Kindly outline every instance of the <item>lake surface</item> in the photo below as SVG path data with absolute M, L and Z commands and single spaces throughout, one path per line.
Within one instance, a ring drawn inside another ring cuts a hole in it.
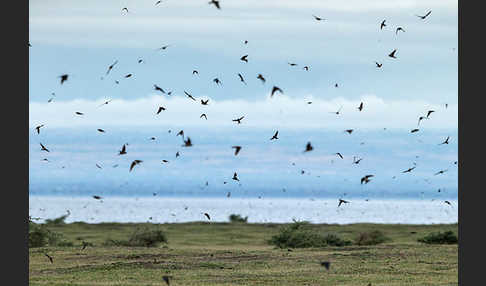
M 35 218 L 41 218 L 38 222 L 58 217 L 69 212 L 66 222 L 82 221 L 89 223 L 112 222 L 134 222 L 175 223 L 197 221 L 208 221 L 203 213 L 209 213 L 212 222 L 227 222 L 229 214 L 239 214 L 243 216 L 248 216 L 248 222 L 257 223 L 273 222 L 278 223 L 292 222 L 294 220 L 305 220 L 314 223 L 344 224 L 355 223 L 388 223 L 411 224 L 425 224 L 458 223 L 458 200 L 449 200 L 452 205 L 448 205 L 442 200 L 426 198 L 417 200 L 401 199 L 380 200 L 372 199 L 347 199 L 350 203 L 338 206 L 338 199 L 280 198 L 204 198 L 144 197 L 105 197 L 101 200 L 96 200 L 91 197 L 43 196 L 30 196 L 29 198 L 29 215 Z

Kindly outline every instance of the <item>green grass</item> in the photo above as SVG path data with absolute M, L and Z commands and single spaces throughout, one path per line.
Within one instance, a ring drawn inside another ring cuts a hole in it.
M 429 245 L 416 241 L 430 233 L 450 231 L 458 232 L 457 224 L 449 225 L 387 225 L 367 224 L 337 225 L 312 225 L 305 226 L 321 233 L 334 233 L 345 239 L 353 241 L 362 233 L 377 230 L 390 239 L 378 245 L 368 246 L 353 245 L 340 247 L 330 246 L 318 248 L 281 249 L 268 244 L 268 240 L 279 232 L 283 224 L 240 224 L 199 222 L 201 223 L 167 224 L 156 225 L 166 234 L 168 243 L 153 247 L 132 247 L 102 246 L 107 239 L 126 240 L 138 229 L 152 224 L 119 224 L 113 223 L 95 224 L 77 223 L 47 226 L 50 230 L 61 233 L 65 240 L 73 243 L 74 247 L 42 247 L 29 249 L 29 285 L 166 285 L 162 278 L 163 274 L 172 276 L 171 285 L 366 285 L 440 285 L 458 285 L 458 245 Z M 329 271 L 320 265 L 319 261 L 331 261 L 331 267 Z M 81 250 L 83 240 L 93 245 Z M 54 263 L 50 263 L 44 253 L 53 257 Z

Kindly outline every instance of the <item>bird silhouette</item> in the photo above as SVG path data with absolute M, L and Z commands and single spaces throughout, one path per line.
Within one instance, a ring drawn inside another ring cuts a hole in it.
M 245 55 L 241 57 L 240 60 L 245 62 L 248 63 L 248 58 L 247 60 L 248 55 Z
M 411 132 L 412 133 L 414 133 L 419 131 L 419 129 L 415 128 L 416 129 L 412 129 Z
M 51 152 L 41 143 L 40 143 L 41 149 L 41 151 Z
M 417 167 L 413 166 L 415 167 L 408 168 L 407 170 L 401 172 L 404 173 L 408 173 L 415 169 Z
M 157 5 L 161 3 L 163 1 L 160 0 L 156 2 L 155 5 Z
M 234 174 L 232 178 L 232 180 L 239 181 L 239 178 L 237 176 L 237 172 L 234 172 Z
M 314 149 L 312 145 L 311 146 L 311 142 L 308 142 L 306 146 L 306 150 L 305 148 L 304 152 L 308 152 L 313 150 Z
M 445 139 L 446 140 L 441 143 L 437 145 L 449 144 L 449 141 L 450 137 L 449 136 Z
M 176 155 L 176 158 L 180 156 L 179 150 L 178 152 L 177 150 L 175 157 Z
M 396 34 L 398 34 L 399 31 L 405 32 L 405 31 L 402 27 L 398 27 L 396 30 Z
M 311 16 L 313 16 L 315 20 L 320 21 L 324 20 L 326 19 L 313 15 Z
M 234 156 L 238 155 L 238 154 L 242 148 L 241 146 L 233 146 L 231 147 L 235 149 L 234 155 L 236 155 Z
M 68 74 L 64 74 L 58 77 L 62 79 L 60 81 L 61 85 L 66 81 L 67 81 L 69 76 Z
M 154 85 L 154 89 L 157 91 L 159 91 L 163 93 L 164 95 L 165 93 L 165 91 L 160 87 L 155 84 Z
M 217 9 L 221 9 L 219 3 L 219 1 L 215 0 L 210 0 L 212 1 L 208 2 L 211 6 L 212 3 Z
M 123 9 L 122 7 L 122 12 L 125 11 L 128 13 L 129 13 L 129 12 L 128 8 L 124 7 Z
M 156 113 L 158 115 L 161 111 L 165 111 L 167 109 L 161 106 L 159 107 L 158 108 L 158 109 Z
M 386 25 L 386 23 L 385 25 L 386 20 L 383 20 L 380 25 L 380 30 L 384 29 L 382 28 L 387 26 Z
M 293 63 L 288 62 L 289 65 L 292 66 L 296 66 L 299 64 Z
M 193 96 L 185 91 L 183 92 L 191 99 L 195 101 L 197 101 Z
M 338 207 L 340 207 L 343 203 L 346 204 L 350 202 L 342 199 L 339 199 Z
M 197 74 L 198 75 L 199 74 L 197 70 L 193 70 L 192 74 L 194 75 Z
M 98 169 L 102 169 L 102 167 L 100 165 L 96 163 L 96 165 L 95 163 L 96 167 L 100 168 Z
M 419 126 L 419 125 L 422 119 L 423 120 L 428 118 L 424 116 L 420 116 L 418 120 L 418 122 L 417 126 Z
M 102 197 L 97 195 L 93 195 L 92 197 L 97 200 L 101 200 L 102 198 Z
M 436 175 L 442 174 L 448 171 L 447 169 L 445 170 L 441 170 L 438 172 L 433 175 Z
M 320 266 L 324 266 L 328 271 L 330 267 L 330 263 L 331 262 L 326 261 L 319 263 L 322 265 Z
M 232 120 L 233 122 L 237 122 L 237 124 L 241 124 L 241 120 L 244 119 L 245 116 L 242 116 L 242 117 L 235 119 Z
M 126 149 L 126 145 L 125 144 L 121 147 L 123 148 L 119 151 L 118 155 L 122 155 L 127 154 Z
M 187 140 L 184 140 L 184 145 L 181 146 L 185 147 L 191 147 L 192 145 L 191 139 L 188 137 L 187 136 Z
M 427 116 L 425 117 L 429 118 L 430 115 L 434 112 L 436 112 L 434 110 L 430 110 L 427 112 Z
M 204 113 L 200 115 L 200 118 L 204 117 L 207 121 L 207 118 L 206 113 L 205 115 Z
M 201 104 L 204 105 L 208 105 L 209 99 L 205 100 L 205 101 L 201 99 Z
M 53 262 L 53 258 L 46 253 L 45 254 L 45 255 L 49 260 L 52 264 Z
M 449 201 L 446 200 L 446 201 L 443 202 L 449 205 L 452 206 L 452 205 Z
M 84 113 L 80 112 L 75 112 L 76 115 L 84 115 Z
M 338 155 L 342 160 L 343 158 L 343 157 L 341 153 L 338 152 L 333 154 Z
M 118 60 L 115 60 L 115 62 L 109 66 L 107 71 L 106 74 L 107 76 L 109 73 L 114 67 L 118 62 Z
M 210 215 L 208 213 L 204 213 L 204 215 L 208 218 L 206 219 L 210 220 Z
M 364 175 L 366 176 L 362 177 L 360 181 L 361 181 L 361 184 L 365 183 L 366 185 L 369 181 L 370 183 L 370 178 L 375 176 L 373 175 Z
M 275 86 L 273 86 L 271 93 L 271 97 L 273 97 L 274 93 L 278 91 L 279 92 L 282 94 L 283 94 L 282 88 L 281 90 L 279 87 Z
M 243 77 L 239 72 L 238 75 L 240 79 L 241 83 L 242 81 L 246 86 L 246 83 Z
M 136 160 L 132 161 L 132 162 L 130 166 L 129 172 L 131 172 L 134 167 L 139 164 L 143 162 L 142 160 Z
M 362 101 L 357 109 L 361 112 L 363 109 L 363 107 L 364 105 Z
M 431 11 L 428 11 L 424 16 L 416 15 L 418 17 L 422 19 L 423 20 L 431 14 Z
M 382 66 L 382 64 L 377 62 L 375 62 L 377 68 L 381 68 Z
M 392 58 L 396 58 L 395 54 L 397 50 L 396 49 L 392 51 L 388 56 Z
M 351 129 L 348 129 L 344 131 L 347 132 L 349 134 L 350 134 L 355 130 Z
M 132 74 L 130 73 L 128 74 L 123 77 L 128 78 L 132 77 Z
M 259 79 L 263 82 L 261 83 L 264 84 L 266 80 L 265 79 L 262 74 L 258 74 L 257 79 Z
M 35 128 L 35 129 L 39 135 L 40 133 L 40 128 L 41 128 L 45 125 L 43 124 L 41 125 L 40 125 L 36 127 Z
M 310 67 L 309 69 L 309 66 L 304 66 L 303 69 L 307 71 L 309 71 Z
M 98 128 L 97 131 L 101 133 L 105 133 L 106 131 L 102 129 Z
M 279 139 L 278 136 L 279 131 L 277 130 L 274 135 L 269 139 L 271 140 L 275 140 Z
M 214 82 L 218 85 L 221 85 L 221 81 L 217 78 L 213 79 L 213 81 Z
M 108 100 L 104 102 L 97 107 L 99 107 L 109 104 L 112 100 L 111 98 L 110 100 Z
M 178 136 L 182 136 L 182 137 L 184 141 L 184 132 L 185 131 L 181 130 L 175 135 Z
M 339 115 L 341 110 L 343 106 L 342 106 L 337 110 L 339 111 L 333 112 L 329 112 L 331 113 L 335 113 L 333 114 Z
M 160 50 L 166 50 L 169 46 L 170 48 L 170 45 L 167 45 L 163 46 L 157 49 Z
M 353 157 L 353 164 L 359 164 L 362 159 L 362 158 L 357 159 L 357 157 Z
M 90 245 L 88 244 L 90 243 L 84 242 L 86 241 L 82 241 L 82 249 L 81 250 L 87 249 L 85 248 Z

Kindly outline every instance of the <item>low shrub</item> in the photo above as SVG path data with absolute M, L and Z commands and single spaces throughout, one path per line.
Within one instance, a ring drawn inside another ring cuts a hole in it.
M 276 246 L 280 248 L 303 248 L 314 247 L 337 246 L 343 246 L 350 245 L 352 241 L 344 240 L 335 234 L 327 234 L 325 235 L 305 227 L 309 223 L 305 222 L 295 222 L 292 224 L 288 225 L 281 228 L 278 234 L 272 236 L 268 243 Z
M 29 228 L 28 247 L 31 248 L 49 246 L 73 246 L 72 242 L 64 240 L 63 235 L 59 233 L 49 230 L 45 225 L 37 224 L 29 221 Z
M 167 243 L 167 239 L 165 233 L 159 229 L 141 228 L 135 230 L 130 236 L 128 240 L 122 240 L 108 239 L 102 244 L 105 246 L 134 246 L 153 247 L 157 246 L 161 243 Z
M 355 244 L 360 245 L 376 245 L 390 240 L 390 238 L 386 237 L 382 232 L 378 230 L 374 230 L 374 231 L 367 232 L 363 232 L 359 234 L 355 241 Z
M 422 238 L 418 239 L 418 241 L 423 243 L 430 244 L 457 244 L 458 242 L 458 237 L 451 231 L 447 231 L 443 232 L 431 233 Z
M 68 214 L 64 215 L 63 215 L 57 218 L 51 219 L 46 219 L 45 222 L 46 225 L 64 225 L 65 223 L 65 219 L 70 215 Z
M 237 214 L 231 214 L 229 217 L 230 222 L 233 223 L 247 223 L 248 217 L 249 216 L 247 216 L 243 218 L 241 215 Z

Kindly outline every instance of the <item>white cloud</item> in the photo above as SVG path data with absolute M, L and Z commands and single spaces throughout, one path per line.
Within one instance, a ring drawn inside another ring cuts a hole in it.
M 363 95 L 360 99 L 353 100 L 342 98 L 327 100 L 315 98 L 311 95 L 292 97 L 285 95 L 275 95 L 272 99 L 268 96 L 258 101 L 251 101 L 240 99 L 216 101 L 210 98 L 209 105 L 205 106 L 184 96 L 173 96 L 169 98 L 155 95 L 133 100 L 114 99 L 107 105 L 100 106 L 106 99 L 93 101 L 81 99 L 47 103 L 33 102 L 29 103 L 29 124 L 32 128 L 40 124 L 52 127 L 69 127 L 92 126 L 99 128 L 111 126 L 171 126 L 220 127 L 237 125 L 231 120 L 245 115 L 241 126 L 260 128 L 270 128 L 281 129 L 290 128 L 330 130 L 346 129 L 350 128 L 359 129 L 398 128 L 409 129 L 416 128 L 418 117 L 430 110 L 435 110 L 428 120 L 422 120 L 420 128 L 452 129 L 458 127 L 458 113 L 457 104 L 452 104 L 445 108 L 445 102 L 434 103 L 422 101 L 400 100 L 396 101 L 388 100 L 372 95 Z M 363 111 L 359 112 L 357 108 L 361 101 L 365 102 Z M 159 106 L 163 106 L 167 109 L 156 115 Z M 203 112 L 208 116 L 207 121 L 199 117 Z M 84 116 L 74 115 L 76 111 L 84 112 Z M 341 107 L 341 115 L 332 114 Z M 312 105 L 306 102 L 312 100 Z

